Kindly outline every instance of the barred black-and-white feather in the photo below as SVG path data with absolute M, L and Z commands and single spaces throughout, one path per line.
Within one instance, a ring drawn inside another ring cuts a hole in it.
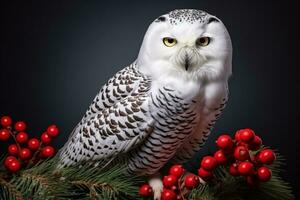
M 188 161 L 196 152 L 200 150 L 209 135 L 214 124 L 224 108 L 228 98 L 228 79 L 231 74 L 231 61 L 232 51 L 230 37 L 225 27 L 219 19 L 203 11 L 190 9 L 182 9 L 173 11 L 156 19 L 149 28 L 145 36 L 137 59 L 134 63 L 118 72 L 104 85 L 94 99 L 81 121 L 74 129 L 65 145 L 60 152 L 60 158 L 59 167 L 70 165 L 83 161 L 96 161 L 104 159 L 114 160 L 122 157 L 127 163 L 129 173 L 144 175 L 152 175 L 156 173 L 169 161 L 182 163 Z M 159 197 L 163 185 L 157 181 L 150 184 L 154 191 L 154 197 Z

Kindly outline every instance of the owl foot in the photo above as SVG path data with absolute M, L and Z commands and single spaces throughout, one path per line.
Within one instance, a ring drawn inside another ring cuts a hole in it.
M 198 177 L 200 182 L 200 184 L 205 185 L 206 185 L 206 181 L 204 181 L 199 175 Z
M 161 200 L 161 194 L 163 190 L 163 184 L 160 173 L 155 173 L 157 174 L 152 175 L 149 180 L 148 182 L 149 184 L 152 188 L 154 196 L 154 200 Z

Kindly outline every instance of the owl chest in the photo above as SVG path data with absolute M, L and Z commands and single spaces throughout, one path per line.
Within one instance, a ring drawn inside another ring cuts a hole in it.
M 175 95 L 170 98 L 167 97 L 168 93 L 163 94 L 165 95 L 157 95 L 152 97 L 151 117 L 155 120 L 154 131 L 161 139 L 178 140 L 176 141 L 182 140 L 191 132 L 193 128 L 197 123 L 197 117 L 199 113 L 199 105 L 196 100 L 192 100 L 186 101 Z
M 188 87 L 184 94 L 175 89 L 165 86 L 163 86 L 155 91 L 150 93 L 151 100 L 150 105 L 150 112 L 151 116 L 155 121 L 155 127 L 158 132 L 160 131 L 165 133 L 164 136 L 168 137 L 168 136 L 172 137 L 176 133 L 177 136 L 181 132 L 184 134 L 188 134 L 194 126 L 195 126 L 199 116 L 203 109 L 202 108 L 204 105 L 204 100 L 200 97 L 204 95 L 199 94 L 195 94 L 196 92 L 189 91 Z M 178 139 L 184 139 L 183 137 Z
M 163 145 L 159 145 L 156 147 L 158 151 L 165 155 L 172 155 L 188 136 L 191 135 L 197 126 L 199 119 L 200 114 L 202 109 L 200 109 L 201 103 L 196 99 L 184 99 L 178 95 L 170 93 L 166 92 L 157 95 L 152 97 L 152 101 L 153 106 L 151 114 L 153 119 L 155 120 L 154 129 L 152 136 L 157 138 L 157 140 L 161 141 Z
M 193 132 L 197 125 L 199 118 L 198 107 L 199 109 L 199 102 L 194 99 L 185 100 L 173 91 L 166 88 L 163 88 L 155 94 L 151 93 L 150 114 L 152 119 L 154 120 L 153 131 L 141 147 L 132 153 L 131 162 L 128 167 L 134 172 L 140 174 L 153 174 L 162 167 L 173 157 L 177 150 L 189 135 Z

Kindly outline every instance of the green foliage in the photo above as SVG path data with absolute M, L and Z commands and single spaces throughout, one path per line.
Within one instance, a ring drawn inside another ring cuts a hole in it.
M 129 176 L 125 173 L 125 164 L 120 162 L 114 165 L 107 165 L 107 162 L 102 162 L 97 165 L 87 164 L 77 165 L 60 169 L 56 169 L 57 157 L 40 163 L 35 164 L 32 168 L 22 170 L 18 173 L 14 174 L 9 174 L 1 165 L 0 170 L 0 199 L 7 200 L 36 200 L 40 199 L 47 200 L 58 200 L 77 199 L 108 200 L 112 199 L 125 200 L 142 199 L 138 194 L 138 185 L 146 180 L 142 177 Z M 200 186 L 189 193 L 187 199 L 194 200 L 263 200 L 267 199 L 278 200 L 294 200 L 290 185 L 280 178 L 280 173 L 282 168 L 283 160 L 281 156 L 277 155 L 277 161 L 271 166 L 273 173 L 272 179 L 268 182 L 260 184 L 254 187 L 249 187 L 243 177 L 233 177 L 229 175 L 225 167 L 219 167 L 214 171 L 216 178 L 208 184 Z M 1 163 L 4 161 L 0 159 Z
M 60 170 L 56 169 L 56 158 L 36 164 L 33 168 L 23 170 L 16 174 L 10 175 L 10 177 L 6 180 L 0 176 L 0 199 L 11 200 L 20 200 L 25 199 L 36 200 L 41 199 L 45 200 L 60 199 L 97 199 L 101 200 L 116 199 L 139 199 L 138 186 L 141 181 L 143 181 L 141 177 L 128 176 L 124 173 L 125 169 L 124 165 L 120 164 L 111 167 L 102 167 L 105 163 L 100 163 L 97 167 L 90 164 L 78 165 L 64 168 Z M 3 175 L 7 174 L 4 170 L 0 173 Z
M 138 198 L 138 185 L 142 180 L 141 178 L 133 176 L 127 176 L 125 172 L 125 166 L 121 164 L 116 164 L 118 165 L 103 168 L 99 167 L 94 167 L 90 165 L 86 165 L 81 167 L 79 166 L 76 168 L 65 168 L 61 170 L 61 174 L 64 178 L 70 182 L 72 187 L 70 189 L 73 191 L 77 191 L 73 195 L 65 194 L 73 199 L 75 199 L 78 195 L 82 199 L 122 199 L 123 197 L 127 197 L 130 199 L 134 199 Z M 97 165 L 100 166 L 105 166 L 105 161 Z
M 264 200 L 268 199 L 273 200 L 291 200 L 295 199 L 289 184 L 280 178 L 280 172 L 282 168 L 283 163 L 283 158 L 277 153 L 277 159 L 274 164 L 270 167 L 272 170 L 272 178 L 269 182 L 260 183 L 256 186 L 249 186 L 246 182 L 244 177 L 234 177 L 229 174 L 227 168 L 223 167 L 218 167 L 214 172 L 215 176 L 215 180 L 210 183 L 204 187 L 202 186 L 192 191 L 189 195 L 188 199 L 195 200 L 259 200 Z

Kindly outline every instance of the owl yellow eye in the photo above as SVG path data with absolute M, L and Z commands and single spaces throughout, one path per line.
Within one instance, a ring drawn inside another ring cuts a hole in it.
M 167 37 L 165 38 L 163 38 L 163 42 L 165 46 L 170 47 L 174 46 L 177 42 L 177 40 L 173 38 Z
M 202 38 L 198 38 L 196 41 L 196 44 L 199 46 L 207 46 L 210 42 L 210 38 L 208 37 L 200 37 Z

